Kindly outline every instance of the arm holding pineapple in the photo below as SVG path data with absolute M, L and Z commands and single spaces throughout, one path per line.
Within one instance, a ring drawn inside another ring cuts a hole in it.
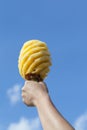
M 28 106 L 35 106 L 37 109 L 42 125 L 43 129 L 46 130 L 74 130 L 74 129 L 64 118 L 60 113 L 55 107 L 53 104 L 51 99 L 48 93 L 48 91 L 46 85 L 42 82 L 30 81 L 26 81 L 24 87 L 22 89 L 22 94 L 23 102 Z

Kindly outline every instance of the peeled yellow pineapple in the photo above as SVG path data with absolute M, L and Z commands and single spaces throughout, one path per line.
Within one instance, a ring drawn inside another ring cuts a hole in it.
M 29 40 L 31 41 L 27 41 L 26 44 L 25 42 L 20 52 L 19 58 L 18 61 L 18 66 L 20 75 L 25 79 L 30 80 L 43 81 L 44 79 L 47 75 L 49 71 L 49 67 L 51 66 L 51 61 L 50 54 L 48 50 L 47 46 L 44 42 L 37 40 Z

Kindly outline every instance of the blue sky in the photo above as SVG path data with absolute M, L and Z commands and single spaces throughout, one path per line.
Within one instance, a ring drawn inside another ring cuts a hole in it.
M 76 127 L 77 130 L 86 130 L 87 128 L 87 69 L 87 0 L 72 0 L 74 1 L 66 0 L 67 1 L 61 0 L 62 1 L 56 0 L 43 0 L 45 1 L 40 0 L 34 1 L 36 0 L 17 0 L 13 1 L 9 0 L 8 1 L 0 0 L 0 105 L 0 130 L 19 130 L 17 129 L 25 130 L 23 129 L 29 130 L 33 130 L 38 129 L 42 130 L 39 121 L 37 112 L 35 108 L 28 108 L 22 103 L 20 95 L 20 88 L 24 85 L 24 81 L 19 74 L 17 64 L 20 49 L 25 41 L 33 39 L 38 39 L 46 42 L 49 49 L 51 53 L 52 60 L 52 64 L 51 70 L 45 82 L 47 83 L 50 93 L 50 95 L 55 105 L 58 109 L 63 115 L 72 125 Z M 36 124 L 34 129 L 32 124 Z

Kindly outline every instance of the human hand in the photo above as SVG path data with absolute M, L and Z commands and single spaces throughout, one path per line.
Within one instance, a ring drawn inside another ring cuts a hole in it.
M 41 82 L 31 81 L 25 81 L 24 87 L 22 89 L 22 98 L 24 103 L 28 106 L 37 106 L 38 100 L 48 95 L 48 90 L 45 84 L 46 83 Z

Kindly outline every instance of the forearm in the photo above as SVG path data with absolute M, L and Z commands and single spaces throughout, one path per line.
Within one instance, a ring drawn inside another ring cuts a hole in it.
M 56 109 L 53 104 L 48 94 L 47 88 L 46 87 L 43 82 L 38 82 L 40 83 L 33 81 L 26 81 L 24 87 L 22 89 L 22 95 L 24 103 L 28 106 L 32 106 L 32 105 L 36 106 L 36 107 L 38 111 L 41 122 L 44 130 L 74 130 L 74 128 L 72 128 L 72 127 L 62 116 Z
M 53 104 L 49 97 L 50 96 L 45 95 L 47 96 L 42 96 L 38 101 L 37 105 L 36 105 L 39 115 L 42 125 L 44 130 L 74 130 L 74 128 L 72 128 L 72 127 L 62 116 L 56 109 Z

